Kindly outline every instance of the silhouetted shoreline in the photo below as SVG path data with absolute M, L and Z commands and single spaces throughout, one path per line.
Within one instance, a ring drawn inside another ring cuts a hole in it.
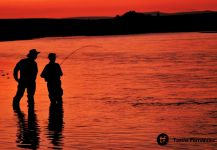
M 0 19 L 0 41 L 24 40 L 37 38 L 50 37 L 80 36 L 86 36 L 109 35 L 125 35 L 129 34 L 152 33 L 182 32 L 202 32 L 217 33 L 217 12 L 215 11 L 192 12 L 178 13 L 168 14 L 159 12 L 149 13 L 138 13 L 134 11 L 130 11 L 120 16 L 103 18 L 75 18 L 53 19 Z

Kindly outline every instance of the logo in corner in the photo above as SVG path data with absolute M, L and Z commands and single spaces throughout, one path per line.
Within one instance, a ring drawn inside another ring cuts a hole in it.
M 163 133 L 159 134 L 161 135 L 158 135 L 157 139 L 157 143 L 160 145 L 162 145 L 162 146 L 167 144 L 169 142 L 169 138 L 167 134 Z

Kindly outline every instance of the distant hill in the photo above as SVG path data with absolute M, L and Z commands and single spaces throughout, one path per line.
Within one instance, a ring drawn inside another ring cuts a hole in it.
M 17 40 L 38 38 L 45 37 L 77 36 L 84 35 L 88 36 L 97 35 L 120 35 L 127 34 L 150 33 L 175 32 L 217 32 L 217 11 L 205 11 L 183 12 L 173 13 L 151 12 L 140 12 L 130 11 L 118 16 L 114 17 L 80 17 L 74 18 L 52 19 L 0 19 L 0 41 L 11 40 Z

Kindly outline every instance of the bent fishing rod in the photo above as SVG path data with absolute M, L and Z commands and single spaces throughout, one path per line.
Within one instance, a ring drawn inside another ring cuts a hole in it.
M 64 58 L 60 64 L 61 65 L 69 58 L 71 58 L 69 57 L 78 51 L 85 48 L 90 47 L 94 47 L 101 48 L 101 46 L 95 45 L 86 45 L 84 46 L 83 46 L 74 50 L 70 53 L 68 54 L 70 55 L 68 55 Z

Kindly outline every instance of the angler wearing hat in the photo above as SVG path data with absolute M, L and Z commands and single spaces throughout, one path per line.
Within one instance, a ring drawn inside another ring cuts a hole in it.
M 13 100 L 13 105 L 15 106 L 19 105 L 19 103 L 25 91 L 25 89 L 27 89 L 28 105 L 34 104 L 34 96 L 36 88 L 36 84 L 35 82 L 37 75 L 38 71 L 37 64 L 35 61 L 37 57 L 37 56 L 40 52 L 39 53 L 36 49 L 32 49 L 32 51 L 31 49 L 27 55 L 27 58 L 23 59 L 20 60 L 16 65 L 13 72 L 14 78 L 18 83 L 17 92 Z M 19 74 L 19 79 L 18 76 L 18 72 Z

